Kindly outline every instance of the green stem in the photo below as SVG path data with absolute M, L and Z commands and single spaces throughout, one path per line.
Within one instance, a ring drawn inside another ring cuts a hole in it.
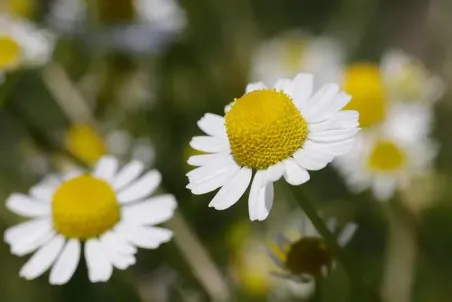
M 307 199 L 303 193 L 299 191 L 295 192 L 295 186 L 290 186 L 293 194 L 295 194 L 303 198 L 294 198 L 300 207 L 308 217 L 317 230 L 324 239 L 328 247 L 342 264 L 348 275 L 353 286 L 362 290 L 362 292 L 366 292 L 370 299 L 369 301 L 379 301 L 381 300 L 377 293 L 371 289 L 369 287 L 361 278 L 360 274 L 355 269 L 352 260 L 345 254 L 337 243 L 336 239 L 319 216 L 313 204 Z
M 315 293 L 311 301 L 314 302 L 322 302 L 323 290 L 323 281 L 322 277 L 317 277 L 315 280 Z

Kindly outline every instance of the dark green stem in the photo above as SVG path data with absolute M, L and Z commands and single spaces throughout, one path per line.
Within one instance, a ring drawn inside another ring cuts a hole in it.
M 322 302 L 323 290 L 323 278 L 321 277 L 317 277 L 315 280 L 315 292 L 313 297 L 311 301 L 314 302 Z
M 293 194 L 303 198 L 294 198 L 300 207 L 308 217 L 317 230 L 324 239 L 328 247 L 342 264 L 348 275 L 353 286 L 362 291 L 360 292 L 366 292 L 369 297 L 370 301 L 379 301 L 381 300 L 377 293 L 372 290 L 361 278 L 360 274 L 355 270 L 352 261 L 341 249 L 332 233 L 329 230 L 322 219 L 318 215 L 317 211 L 311 202 L 305 197 L 303 193 L 299 191 L 295 192 L 296 187 L 290 185 Z

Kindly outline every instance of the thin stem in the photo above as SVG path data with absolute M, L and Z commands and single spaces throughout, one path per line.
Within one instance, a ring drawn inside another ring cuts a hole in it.
M 314 302 L 322 302 L 323 297 L 323 281 L 322 277 L 317 277 L 315 280 L 315 293 L 311 301 Z
M 348 275 L 353 286 L 360 289 L 368 294 L 370 301 L 379 301 L 381 300 L 377 293 L 371 289 L 369 287 L 361 278 L 360 274 L 355 270 L 352 261 L 342 250 L 338 244 L 335 237 L 334 237 L 318 214 L 312 203 L 307 199 L 303 193 L 299 191 L 295 192 L 295 186 L 290 186 L 293 194 L 295 194 L 303 198 L 294 198 L 300 207 L 308 217 L 314 226 L 324 239 L 328 247 L 342 264 Z

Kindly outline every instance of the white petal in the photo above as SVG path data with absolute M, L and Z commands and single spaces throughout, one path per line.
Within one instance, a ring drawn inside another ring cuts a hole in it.
M 118 161 L 115 157 L 111 156 L 103 156 L 98 162 L 94 170 L 93 174 L 95 177 L 103 179 L 109 182 L 110 181 L 112 180 L 116 173 L 118 168 Z
M 134 264 L 135 264 L 136 260 L 134 255 L 132 254 L 122 254 L 116 250 L 114 246 L 111 246 L 111 242 L 107 240 L 105 240 L 105 237 L 101 237 L 100 240 L 103 250 L 105 254 L 112 264 L 115 267 L 122 270 Z
M 156 227 L 150 227 L 144 226 L 134 225 L 127 223 L 120 223 L 116 230 L 129 242 L 134 245 L 138 247 L 149 249 L 154 249 L 158 247 L 163 243 L 167 242 L 173 237 L 173 232 L 167 229 Z
M 317 117 L 321 115 L 322 111 L 326 109 L 333 101 L 335 97 L 339 90 L 339 86 L 336 84 L 326 84 L 308 100 L 305 107 L 300 109 L 304 117 L 309 122 L 318 121 Z
M 282 91 L 291 97 L 292 97 L 294 88 L 293 84 L 291 79 L 280 79 L 275 83 L 274 88 L 274 89 L 278 91 Z
M 146 197 L 153 193 L 160 183 L 161 179 L 161 174 L 156 170 L 152 170 L 143 175 L 143 176 L 134 183 L 118 193 L 117 198 L 119 202 L 123 204 L 129 202 L 141 199 Z
M 330 162 L 331 162 L 334 156 L 318 152 L 314 150 L 303 148 L 294 153 L 293 157 L 297 163 L 299 165 L 304 168 L 308 170 L 318 170 L 322 169 Z
M 118 253 L 126 255 L 133 255 L 137 252 L 137 248 L 134 246 L 128 243 L 124 237 L 120 236 L 117 231 L 109 231 L 105 233 L 101 236 L 102 243 L 107 245 Z
M 304 107 L 312 94 L 313 90 L 314 84 L 313 76 L 310 74 L 299 74 L 294 78 L 293 83 L 294 87 L 293 98 L 295 104 L 297 108 L 304 108 Z
M 40 237 L 39 234 L 46 233 L 47 230 L 51 229 L 52 224 L 49 218 L 40 218 L 38 219 L 34 219 L 20 224 L 7 229 L 4 234 L 4 239 L 6 243 L 13 245 L 23 240 L 29 236 L 34 237 L 32 236 Z
M 85 244 L 85 251 L 84 251 L 88 269 L 88 273 L 90 281 L 94 283 L 97 282 L 104 282 L 110 279 L 113 270 L 112 263 L 108 260 L 98 239 L 89 239 Z
M 29 190 L 29 194 L 36 199 L 43 202 L 47 202 L 49 203 L 52 201 L 53 195 L 58 187 L 60 183 L 60 182 L 57 184 L 40 184 L 33 187 Z
M 13 194 L 6 200 L 6 207 L 11 211 L 19 215 L 27 217 L 37 217 L 50 215 L 51 211 L 49 203 L 40 202 L 32 199 L 26 195 L 20 194 Z
M 198 121 L 197 126 L 205 133 L 210 136 L 215 137 L 222 138 L 226 139 L 227 137 L 226 129 L 225 125 L 225 121 L 224 117 L 215 114 L 207 113 Z
M 20 276 L 28 280 L 33 279 L 41 275 L 52 266 L 64 245 L 65 241 L 64 236 L 58 235 L 46 244 L 39 249 L 28 261 L 22 268 L 20 271 Z
M 69 240 L 55 264 L 51 270 L 49 280 L 51 284 L 57 285 L 61 285 L 67 283 L 73 275 L 78 265 L 80 258 L 81 250 L 80 241 L 76 239 Z
M 272 166 L 270 166 L 267 170 L 267 174 L 269 181 L 275 182 L 279 180 L 283 175 L 284 171 L 284 166 L 283 162 L 280 162 Z
M 308 139 L 303 145 L 303 149 L 310 150 L 314 150 L 318 153 L 327 156 L 340 156 L 349 153 L 355 144 L 355 138 L 351 138 L 349 139 L 337 142 L 327 143 L 320 143 L 312 141 Z
M 329 106 L 324 109 L 318 116 L 311 120 L 312 121 L 320 121 L 324 120 L 328 118 L 332 115 L 336 113 L 346 106 L 350 101 L 353 97 L 344 92 L 339 92 L 333 99 Z
M 318 132 L 310 133 L 308 137 L 310 140 L 321 143 L 336 142 L 348 139 L 353 137 L 361 130 L 358 128 L 352 128 L 348 129 L 328 130 Z
M 261 82 L 257 82 L 255 83 L 251 83 L 246 86 L 246 93 L 248 93 L 252 91 L 257 90 L 265 89 L 267 88 L 265 84 Z
M 219 160 L 207 165 L 199 167 L 191 171 L 186 174 L 189 179 L 189 183 L 195 183 L 209 180 L 217 175 L 225 173 L 235 168 L 235 167 L 239 167 L 233 159 L 232 155 L 228 155 L 217 159 Z
M 53 238 L 56 234 L 49 223 L 47 227 L 40 227 L 33 230 L 24 236 L 23 237 L 19 237 L 11 242 L 11 253 L 15 255 L 20 256 L 26 255 L 36 250 L 45 244 Z
M 140 161 L 133 160 L 122 168 L 116 177 L 114 177 L 111 183 L 116 192 L 117 191 L 121 189 L 136 179 L 142 172 L 144 168 L 144 167 L 143 163 L 139 162 Z
M 348 243 L 353 237 L 358 227 L 358 225 L 354 223 L 351 223 L 347 224 L 345 228 L 344 228 L 339 236 L 338 241 L 339 246 L 343 247 L 347 245 Z
M 251 187 L 248 201 L 250 221 L 259 220 L 261 221 L 266 219 L 271 209 L 273 202 L 273 183 L 269 183 L 267 179 L 267 171 L 263 170 L 258 170 L 255 175 Z
M 132 224 L 150 225 L 154 225 L 159 224 L 168 220 L 172 217 L 177 206 L 177 203 L 173 195 L 168 194 L 149 199 L 129 206 L 125 205 L 122 209 L 121 218 L 125 221 Z
M 327 130 L 339 129 L 343 129 L 358 128 L 359 126 L 359 114 L 357 111 L 350 110 L 340 111 L 335 114 L 326 120 L 316 123 L 309 123 L 309 132 L 319 132 Z
M 373 188 L 373 192 L 377 200 L 382 201 L 388 201 L 393 196 L 395 188 L 396 182 L 396 180 L 391 177 L 377 177 L 374 181 Z
M 208 178 L 207 176 L 202 179 L 199 179 L 195 181 L 191 181 L 187 187 L 191 190 L 192 194 L 199 195 L 207 193 L 215 190 L 223 186 L 227 183 L 240 171 L 240 167 L 235 164 L 231 164 L 219 169 L 213 170 L 211 175 Z
M 213 207 L 218 210 L 223 210 L 228 208 L 237 202 L 246 190 L 250 182 L 252 175 L 252 170 L 243 166 L 240 171 L 228 182 L 223 186 L 209 204 L 209 207 Z
M 300 185 L 306 182 L 310 179 L 310 176 L 308 172 L 303 168 L 298 165 L 294 159 L 290 158 L 284 161 L 285 172 L 284 173 L 284 177 L 289 184 L 296 186 Z
M 190 142 L 190 146 L 194 149 L 200 151 L 210 153 L 218 153 L 222 152 L 226 153 L 231 150 L 230 149 L 228 140 L 225 138 L 221 138 L 210 136 L 197 136 L 192 138 Z
M 335 232 L 336 228 L 337 220 L 334 218 L 330 218 L 327 223 L 327 227 L 330 232 L 333 233 Z
M 229 155 L 220 153 L 221 154 L 209 154 L 197 155 L 191 156 L 188 160 L 188 164 L 194 166 L 202 166 L 214 163 L 218 161 L 227 157 Z
M 68 172 L 69 173 L 64 174 L 62 178 L 64 181 L 69 180 L 76 177 L 81 175 L 85 173 L 85 171 L 81 169 L 78 168 L 73 170 Z

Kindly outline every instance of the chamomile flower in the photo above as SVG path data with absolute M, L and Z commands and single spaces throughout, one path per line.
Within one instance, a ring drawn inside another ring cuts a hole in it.
M 293 240 L 282 234 L 277 235 L 275 239 L 274 245 L 268 248 L 268 255 L 278 267 L 280 269 L 272 274 L 298 283 L 311 282 L 314 278 L 321 277 L 326 277 L 335 266 L 334 256 L 328 249 L 324 239 L 318 232 L 309 219 L 303 214 L 300 226 L 301 234 Z M 346 246 L 357 230 L 357 225 L 354 223 L 348 223 L 340 232 L 337 238 L 338 245 L 342 247 Z M 336 221 L 334 218 L 330 218 L 327 222 L 328 229 L 333 233 L 337 232 Z
M 289 184 L 300 185 L 308 181 L 310 177 L 308 170 L 319 170 L 323 168 L 337 156 L 347 153 L 353 145 L 354 137 L 358 132 L 358 113 L 354 111 L 344 111 L 340 110 L 350 101 L 351 96 L 339 91 L 339 85 L 329 83 L 313 94 L 313 75 L 299 74 L 293 80 L 287 79 L 279 80 L 273 88 L 268 88 L 262 83 L 249 84 L 244 95 L 232 103 L 228 108 L 225 117 L 208 113 L 197 124 L 206 135 L 194 137 L 190 143 L 192 148 L 209 154 L 189 157 L 188 164 L 199 167 L 187 173 L 189 183 L 187 187 L 194 194 L 204 194 L 221 188 L 209 205 L 218 210 L 224 210 L 237 202 L 251 183 L 251 188 L 248 200 L 249 208 L 249 216 L 251 220 L 265 220 L 273 204 L 273 183 L 283 176 Z
M 344 53 L 340 44 L 336 41 L 327 37 L 312 37 L 300 31 L 290 31 L 262 43 L 256 51 L 252 65 L 251 76 L 252 80 L 261 80 L 267 85 L 272 85 L 278 78 L 291 78 L 301 72 L 313 74 L 317 80 L 317 85 L 322 85 L 329 82 L 338 82 L 342 72 L 343 59 Z
M 442 95 L 444 91 L 444 83 L 439 77 L 432 74 L 427 70 L 421 61 L 399 50 L 389 50 L 383 57 L 381 64 L 382 75 L 390 98 L 398 101 L 420 103 L 432 103 L 438 100 Z
M 5 15 L 0 15 L 0 71 L 8 71 L 24 67 L 36 67 L 44 64 L 48 62 L 52 54 L 55 42 L 54 36 L 49 32 L 37 28 L 30 22 L 13 18 Z
M 353 191 L 359 192 L 369 188 L 377 200 L 384 201 L 389 200 L 397 189 L 408 186 L 410 181 L 414 176 L 424 174 L 429 171 L 438 150 L 436 143 L 428 138 L 430 127 L 430 116 L 427 108 L 422 111 L 422 107 L 400 104 L 391 108 L 386 121 L 379 128 L 374 131 L 363 132 L 357 137 L 355 145 L 350 153 L 335 159 L 335 165 L 343 176 L 346 182 Z
M 20 256 L 36 252 L 20 270 L 20 276 L 28 280 L 36 278 L 51 268 L 49 280 L 51 284 L 63 284 L 69 281 L 76 269 L 80 260 L 83 244 L 84 248 L 83 253 L 87 263 L 90 282 L 103 282 L 109 279 L 114 268 L 125 269 L 134 264 L 137 248 L 155 249 L 172 238 L 172 231 L 155 226 L 171 218 L 177 205 L 173 195 L 150 196 L 159 185 L 161 176 L 155 169 L 141 175 L 144 169 L 143 164 L 134 160 L 118 170 L 119 165 L 116 158 L 109 156 L 101 158 L 92 173 L 82 173 L 75 171 L 60 178 L 49 178 L 31 189 L 28 195 L 16 193 L 11 195 L 6 202 L 7 208 L 19 215 L 31 218 L 31 220 L 5 230 L 4 239 L 10 245 L 12 254 Z

